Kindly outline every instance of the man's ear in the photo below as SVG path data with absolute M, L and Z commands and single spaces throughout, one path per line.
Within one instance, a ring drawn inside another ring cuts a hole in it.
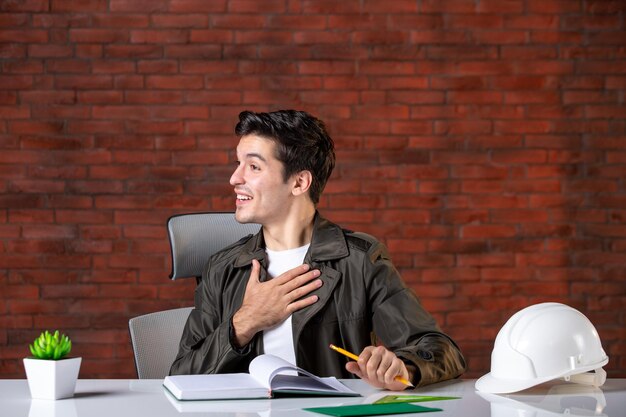
M 301 195 L 307 193 L 312 183 L 312 176 L 311 172 L 307 170 L 303 170 L 298 173 L 294 174 L 294 186 L 291 193 L 295 196 Z

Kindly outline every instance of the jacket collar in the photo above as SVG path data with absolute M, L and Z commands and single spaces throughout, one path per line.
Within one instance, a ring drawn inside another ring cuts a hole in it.
M 316 211 L 311 244 L 305 259 L 311 262 L 325 261 L 342 258 L 348 256 L 349 252 L 343 231 L 339 226 L 329 221 L 323 217 Z M 244 244 L 240 253 L 236 259 L 234 265 L 236 267 L 242 267 L 250 264 L 254 258 L 260 261 L 264 264 L 266 258 L 264 236 L 262 227 L 258 233 L 251 238 Z

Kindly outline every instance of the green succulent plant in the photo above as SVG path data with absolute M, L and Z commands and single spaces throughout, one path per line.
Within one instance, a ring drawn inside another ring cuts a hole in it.
M 72 345 L 71 341 L 67 335 L 60 334 L 58 330 L 52 334 L 47 331 L 41 333 L 39 337 L 34 340 L 32 344 L 29 345 L 30 351 L 34 357 L 38 359 L 55 360 L 59 360 L 65 357 L 70 352 Z

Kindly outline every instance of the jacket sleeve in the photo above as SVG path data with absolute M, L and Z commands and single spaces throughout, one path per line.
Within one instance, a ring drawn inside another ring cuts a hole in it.
M 203 275 L 203 279 L 195 291 L 195 307 L 192 311 L 185 326 L 181 339 L 178 353 L 170 369 L 170 375 L 183 374 L 196 374 L 242 372 L 247 372 L 252 342 L 243 349 L 238 349 L 232 345 L 232 315 L 223 315 L 222 310 L 221 291 L 217 283 L 218 280 L 211 276 L 210 262 Z
M 405 286 L 398 272 L 391 263 L 384 245 L 377 242 L 368 251 L 369 259 L 364 267 L 370 297 L 374 333 L 387 348 L 391 350 L 408 365 L 413 365 L 416 370 L 413 383 L 417 387 L 458 377 L 466 370 L 466 363 L 458 347 L 453 340 L 442 332 L 431 315 L 423 308 L 413 291 Z

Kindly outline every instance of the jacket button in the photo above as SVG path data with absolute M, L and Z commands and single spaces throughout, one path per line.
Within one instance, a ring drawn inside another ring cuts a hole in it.
M 418 350 L 417 353 L 420 358 L 427 361 L 431 361 L 433 358 L 433 356 L 431 352 L 426 351 L 422 350 Z

